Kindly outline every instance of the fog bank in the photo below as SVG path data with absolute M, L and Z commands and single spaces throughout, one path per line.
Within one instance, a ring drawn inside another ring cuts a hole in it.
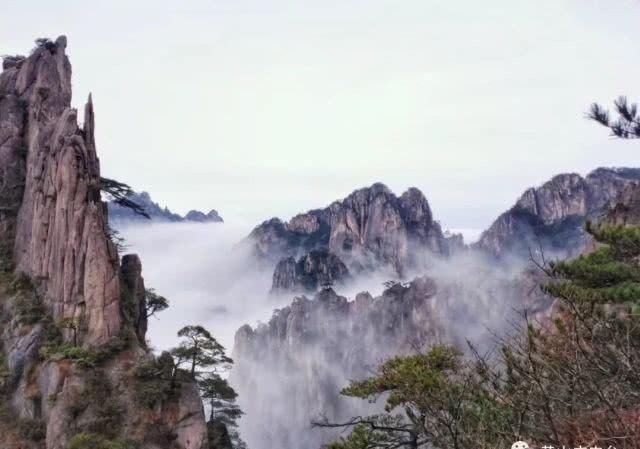
M 177 341 L 176 332 L 186 324 L 203 324 L 230 352 L 233 346 L 234 333 L 242 324 L 249 323 L 255 324 L 258 320 L 268 318 L 278 303 L 275 298 L 266 299 L 271 283 L 271 271 L 251 263 L 245 251 L 236 244 L 249 233 L 249 228 L 232 224 L 147 223 L 121 226 L 118 231 L 125 238 L 127 246 L 125 253 L 136 253 L 141 257 L 146 288 L 152 288 L 170 300 L 170 308 L 150 320 L 148 337 L 154 349 L 161 350 L 173 347 Z

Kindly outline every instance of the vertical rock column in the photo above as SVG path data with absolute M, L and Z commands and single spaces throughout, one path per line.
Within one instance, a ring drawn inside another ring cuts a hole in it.
M 65 52 L 67 38 L 61 37 L 54 42 L 43 43 L 30 56 L 7 67 L 0 76 L 0 131 L 10 135 L 6 143 L 0 141 L 0 173 L 10 173 L 23 179 L 23 192 L 15 223 L 15 240 L 13 251 L 17 271 L 26 273 L 40 284 L 45 302 L 51 310 L 55 319 L 74 317 L 82 319 L 88 329 L 83 337 L 84 344 L 101 344 L 119 333 L 122 325 L 117 253 L 107 234 L 105 206 L 100 199 L 100 169 L 95 149 L 93 105 L 90 98 L 86 106 L 84 129 L 78 126 L 76 110 L 71 108 L 71 66 Z M 24 159 L 24 170 L 20 170 L 20 151 Z M 2 182 L 7 184 L 6 175 Z

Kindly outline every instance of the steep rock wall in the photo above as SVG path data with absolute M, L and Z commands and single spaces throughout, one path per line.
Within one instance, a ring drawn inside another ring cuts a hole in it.
M 151 407 L 140 404 L 139 387 L 145 387 L 136 370 L 154 359 L 145 344 L 146 323 L 144 285 L 138 256 L 125 256 L 121 267 L 116 249 L 108 234 L 106 206 L 101 200 L 99 162 L 95 151 L 93 105 L 90 97 L 85 109 L 84 126 L 78 126 L 77 113 L 71 106 L 71 66 L 66 55 L 66 38 L 60 37 L 55 41 L 41 40 L 29 57 L 5 57 L 0 81 L 0 278 L 0 446 L 9 449 L 64 449 L 74 436 L 93 435 L 143 449 L 206 449 L 206 431 L 203 407 L 194 384 L 183 381 L 171 395 L 157 397 Z
M 350 276 L 348 269 L 337 256 L 325 250 L 312 250 L 297 261 L 292 257 L 282 259 L 277 265 L 273 274 L 272 287 L 272 293 L 285 292 L 302 291 L 313 292 L 323 285 L 330 285 L 347 280 Z
M 266 221 L 254 229 L 246 240 L 259 258 L 266 259 L 274 263 L 287 257 L 301 258 L 313 250 L 326 251 L 337 257 L 354 275 L 358 272 L 385 269 L 402 277 L 416 264 L 416 259 L 428 252 L 440 255 L 448 254 L 459 248 L 458 236 L 445 237 L 438 222 L 434 221 L 428 201 L 418 189 L 412 188 L 398 197 L 380 182 L 369 187 L 357 190 L 342 200 L 334 202 L 330 206 L 294 216 L 288 223 L 276 218 Z
M 8 103 L 13 103 L 19 109 L 8 115 L 10 125 L 14 130 L 10 140 L 26 151 L 26 168 L 23 197 L 17 215 L 15 231 L 14 258 L 17 270 L 26 274 L 40 282 L 46 303 L 51 309 L 55 319 L 67 317 L 82 317 L 87 323 L 86 343 L 103 343 L 121 331 L 120 298 L 116 251 L 106 234 L 106 214 L 100 198 L 99 162 L 95 151 L 93 106 L 90 99 L 85 108 L 85 126 L 81 129 L 77 123 L 77 112 L 71 108 L 71 66 L 65 53 L 66 39 L 61 37 L 54 44 L 38 47 L 30 57 L 12 67 L 7 68 L 0 76 L 0 96 Z M 24 122 L 17 127 L 14 119 L 22 115 Z M 10 160 L 6 170 L 20 163 Z M 15 153 L 16 159 L 25 155 Z
M 498 217 L 494 223 L 484 232 L 475 246 L 498 257 L 513 255 L 527 258 L 530 250 L 535 253 L 541 249 L 551 256 L 570 257 L 579 254 L 588 244 L 588 238 L 584 231 L 584 224 L 587 219 L 597 219 L 615 204 L 616 200 L 623 190 L 640 182 L 640 169 L 624 168 L 616 169 L 598 168 L 590 173 L 584 178 L 577 174 L 559 174 L 538 188 L 530 188 L 523 194 L 512 208 Z

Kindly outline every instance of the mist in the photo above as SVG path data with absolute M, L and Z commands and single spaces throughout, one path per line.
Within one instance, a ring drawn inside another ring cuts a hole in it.
M 297 296 L 292 293 L 279 296 L 270 293 L 273 270 L 272 264 L 257 261 L 250 252 L 252 246 L 240 244 L 250 231 L 250 227 L 237 224 L 146 223 L 120 226 L 119 231 L 126 241 L 128 252 L 138 253 L 142 260 L 145 285 L 170 299 L 170 308 L 150 321 L 148 337 L 155 351 L 167 350 L 177 344 L 177 330 L 188 324 L 199 324 L 208 329 L 232 354 L 236 362 L 229 379 L 239 394 L 238 402 L 245 414 L 239 423 L 241 435 L 252 449 L 313 449 L 340 436 L 337 430 L 311 429 L 311 422 L 325 416 L 332 421 L 379 412 L 382 405 L 341 397 L 339 392 L 349 381 L 366 377 L 387 357 L 423 350 L 437 343 L 452 343 L 464 349 L 468 340 L 484 350 L 491 346 L 495 335 L 519 317 L 523 309 L 546 310 L 548 303 L 531 289 L 531 279 L 525 274 L 528 264 L 516 258 L 499 265 L 478 252 L 465 250 L 448 257 L 437 256 L 424 249 L 412 247 L 412 257 L 419 264 L 405 275 L 404 282 L 388 290 L 383 283 L 397 279 L 393 271 L 385 267 L 353 276 L 348 283 L 336 285 L 326 298 Z M 235 341 L 236 332 L 246 323 L 252 327 L 243 327 Z
M 125 225 L 117 228 L 127 245 L 125 253 L 137 253 L 141 258 L 146 289 L 152 288 L 170 300 L 170 308 L 150 319 L 148 337 L 153 349 L 160 351 L 176 346 L 177 339 L 176 332 L 185 325 L 199 324 L 207 329 L 231 352 L 235 331 L 245 323 L 255 324 L 260 320 L 267 319 L 279 304 L 277 297 L 266 297 L 271 285 L 272 271 L 249 258 L 246 248 L 238 244 L 250 231 L 242 225 L 213 223 L 209 224 L 191 223 L 146 223 Z
M 247 413 L 240 422 L 241 434 L 252 449 L 316 449 L 340 436 L 339 430 L 312 428 L 311 422 L 325 417 L 334 422 L 345 421 L 354 416 L 363 416 L 380 411 L 381 405 L 343 397 L 338 392 L 352 380 L 360 380 L 372 374 L 380 363 L 392 356 L 423 351 L 436 344 L 453 344 L 463 350 L 468 349 L 467 342 L 471 342 L 481 352 L 488 351 L 495 343 L 497 335 L 511 330 L 526 308 L 534 314 L 544 314 L 551 302 L 536 287 L 535 275 L 529 271 L 530 263 L 514 258 L 501 265 L 476 251 L 463 251 L 448 258 L 439 257 L 425 250 L 415 250 L 415 259 L 422 262 L 405 277 L 416 281 L 409 283 L 399 283 L 386 290 L 382 283 L 394 278 L 385 270 L 358 276 L 349 284 L 320 292 L 313 299 L 297 298 L 287 307 L 276 312 L 270 321 L 251 330 L 245 329 L 237 340 L 234 352 L 236 363 L 231 379 L 239 394 L 239 403 Z M 356 294 L 364 290 L 371 294 Z

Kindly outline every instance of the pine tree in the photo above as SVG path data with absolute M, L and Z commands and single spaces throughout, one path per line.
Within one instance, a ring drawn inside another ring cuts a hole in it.
M 593 103 L 587 117 L 610 129 L 612 136 L 628 139 L 640 138 L 640 116 L 638 113 L 638 105 L 634 103 L 630 104 L 625 96 L 621 96 L 613 103 L 618 116 L 616 119 L 612 119 L 608 110 L 604 109 L 600 104 Z
M 201 376 L 198 381 L 198 385 L 203 399 L 209 410 L 209 417 L 207 425 L 208 429 L 210 447 L 224 449 L 228 448 L 241 449 L 244 445 L 237 431 L 237 419 L 243 414 L 239 407 L 235 402 L 237 394 L 233 388 L 229 385 L 228 381 L 216 373 L 208 373 Z
M 236 429 L 237 425 L 237 420 L 243 413 L 235 402 L 238 394 L 221 375 L 231 367 L 233 360 L 226 355 L 225 349 L 204 327 L 197 325 L 184 326 L 177 334 L 183 339 L 179 346 L 171 351 L 173 367 L 171 382 L 171 390 L 175 389 L 179 378 L 187 377 L 196 381 L 201 396 L 209 412 L 209 418 L 207 422 L 207 429 L 210 449 L 245 449 L 246 445 L 241 439 Z M 159 299 L 155 302 L 162 308 L 164 301 Z M 185 364 L 189 367 L 186 371 L 181 368 Z
M 211 368 L 215 369 L 226 368 L 233 362 L 231 358 L 227 357 L 225 353 L 225 349 L 206 329 L 201 326 L 193 325 L 183 327 L 178 333 L 178 336 L 183 338 L 183 342 L 176 348 L 171 351 L 177 365 L 188 363 L 190 367 L 190 374 L 193 379 L 197 378 L 197 368 Z

